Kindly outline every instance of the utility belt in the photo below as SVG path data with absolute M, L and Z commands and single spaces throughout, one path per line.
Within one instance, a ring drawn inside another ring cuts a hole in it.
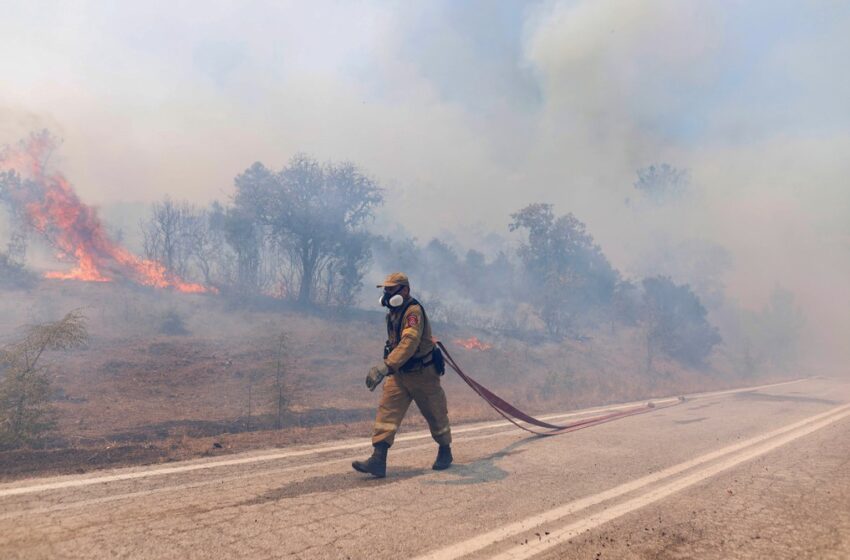
M 402 365 L 399 371 L 407 373 L 425 368 L 429 366 L 434 365 L 438 375 L 442 376 L 445 372 L 445 360 L 441 350 L 436 345 L 430 354 L 420 357 L 412 357 Z M 388 341 L 384 348 L 384 360 L 388 357 L 393 348 Z

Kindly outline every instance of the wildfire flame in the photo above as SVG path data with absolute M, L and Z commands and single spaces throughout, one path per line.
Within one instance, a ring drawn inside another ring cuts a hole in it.
M 474 350 L 485 351 L 491 349 L 494 345 L 487 343 L 483 342 L 476 337 L 474 336 L 467 339 L 455 339 L 454 342 L 464 348 L 468 350 Z
M 77 262 L 75 267 L 65 272 L 54 271 L 45 273 L 46 278 L 100 282 L 108 282 L 118 277 L 126 278 L 138 283 L 159 288 L 171 287 L 181 292 L 198 293 L 214 291 L 202 285 L 187 282 L 169 273 L 161 263 L 139 257 L 111 240 L 107 234 L 94 208 L 83 203 L 61 173 L 48 173 L 44 166 L 56 145 L 47 133 L 31 136 L 16 148 L 7 148 L 0 153 L 0 171 L 3 175 L 5 188 L 0 191 L 0 198 L 11 205 L 32 228 L 44 236 L 58 251 L 58 259 Z

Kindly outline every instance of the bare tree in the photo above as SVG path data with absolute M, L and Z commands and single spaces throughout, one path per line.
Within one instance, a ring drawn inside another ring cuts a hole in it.
M 42 359 L 45 352 L 51 350 L 65 350 L 81 346 L 88 339 L 85 318 L 81 311 L 74 310 L 58 321 L 29 327 L 22 340 L 0 349 L 0 445 L 15 447 L 35 441 L 43 434 L 53 428 L 54 424 L 49 404 L 50 391 L 49 364 L 45 364 Z
M 280 332 L 271 340 L 271 349 L 273 353 L 274 382 L 273 391 L 273 405 L 276 413 L 275 420 L 275 428 L 280 429 L 283 425 L 283 414 L 293 403 L 297 397 L 299 388 L 292 375 L 288 333 Z
M 227 267 L 228 251 L 226 244 L 225 222 L 226 216 L 224 208 L 215 201 L 208 210 L 202 209 L 194 212 L 188 217 L 185 230 L 187 249 L 192 261 L 200 272 L 205 284 L 214 285 L 222 282 Z
M 162 264 L 168 272 L 184 278 L 187 274 L 192 253 L 192 243 L 194 231 L 198 226 L 199 219 L 197 210 L 186 202 L 174 202 L 167 196 L 163 201 L 154 203 L 151 208 L 151 216 L 141 223 L 145 256 Z
M 262 232 L 250 214 L 238 208 L 232 208 L 227 211 L 224 223 L 225 235 L 228 245 L 234 250 L 236 267 L 235 277 L 232 281 L 241 293 L 259 293 L 261 286 L 261 264 Z
M 247 409 L 245 423 L 245 431 L 252 431 L 252 420 L 254 413 L 254 396 L 255 386 L 262 378 L 262 371 L 252 371 L 246 376 L 247 388 Z

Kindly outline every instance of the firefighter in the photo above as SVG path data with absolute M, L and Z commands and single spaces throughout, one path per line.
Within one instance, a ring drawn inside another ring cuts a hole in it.
M 410 295 L 410 285 L 407 275 L 393 272 L 377 288 L 384 288 L 380 303 L 389 309 L 386 317 L 387 335 L 383 361 L 371 369 L 366 378 L 366 387 L 373 391 L 386 376 L 372 435 L 373 453 L 366 461 L 356 461 L 351 464 L 355 470 L 381 478 L 385 477 L 387 454 L 411 401 L 415 402 L 428 423 L 432 437 L 439 446 L 436 459 L 432 466 L 433 470 L 443 470 L 449 467 L 453 460 L 451 449 L 451 435 L 445 394 L 441 386 L 440 377 L 445 370 L 442 355 L 432 340 L 430 323 L 422 305 Z

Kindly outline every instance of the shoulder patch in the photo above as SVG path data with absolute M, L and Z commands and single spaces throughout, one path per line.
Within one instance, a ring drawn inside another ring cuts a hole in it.
M 413 313 L 412 313 L 407 316 L 406 323 L 407 327 L 416 327 L 419 323 L 419 318 L 417 314 Z

